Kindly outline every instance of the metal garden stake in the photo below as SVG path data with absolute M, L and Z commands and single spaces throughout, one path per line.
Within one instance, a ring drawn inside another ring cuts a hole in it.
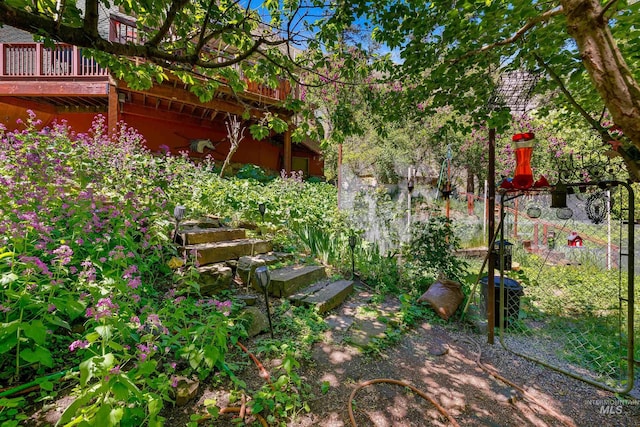
M 255 276 L 257 279 L 260 287 L 264 293 L 266 307 L 270 330 L 272 340 L 274 336 L 271 318 L 268 297 L 268 291 L 270 283 L 270 275 L 269 270 L 267 266 L 261 266 L 255 269 Z
M 348 242 L 351 250 L 352 270 L 352 274 L 351 278 L 353 279 L 355 276 L 354 253 L 354 249 L 356 245 L 356 236 L 352 234 L 352 235 L 349 236 L 349 240 Z

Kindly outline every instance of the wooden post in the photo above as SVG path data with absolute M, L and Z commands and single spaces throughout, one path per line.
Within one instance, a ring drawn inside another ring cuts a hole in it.
M 36 43 L 35 62 L 36 60 L 34 72 L 35 76 L 41 76 L 42 74 L 43 51 L 43 44 L 41 43 Z
M 287 129 L 284 134 L 284 168 L 287 173 L 291 173 L 292 163 L 292 147 L 291 130 Z
M 488 170 L 488 198 L 487 202 L 488 220 L 488 237 L 487 241 L 490 243 L 493 237 L 495 228 L 495 141 L 496 128 L 489 128 L 488 155 L 489 159 Z M 495 254 L 492 247 L 488 247 L 489 254 L 488 259 L 488 266 L 487 273 L 488 277 L 487 290 L 487 322 L 488 344 L 494 344 L 495 310 L 495 288 L 494 284 L 495 266 Z
M 77 46 L 73 45 L 72 64 L 72 75 L 74 76 L 78 76 L 82 75 L 82 61 L 80 51 Z
M 109 131 L 109 135 L 112 135 L 115 131 L 118 122 L 120 118 L 118 94 L 114 82 L 110 82 L 108 89 L 108 113 L 107 124 Z
M 534 223 L 533 234 L 533 246 L 534 248 L 538 248 L 539 242 L 539 235 L 538 237 L 539 229 L 539 225 L 538 223 Z

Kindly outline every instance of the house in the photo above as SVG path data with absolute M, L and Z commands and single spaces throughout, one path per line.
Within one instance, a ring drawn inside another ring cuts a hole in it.
M 568 241 L 567 245 L 571 247 L 583 247 L 583 240 L 575 231 L 570 233 L 568 237 Z
M 110 128 L 121 120 L 136 129 L 144 136 L 149 149 L 159 152 L 165 145 L 175 154 L 185 150 L 193 158 L 209 155 L 222 163 L 230 149 L 225 122 L 232 115 L 240 116 L 248 110 L 252 120 L 260 120 L 265 107 L 287 121 L 292 121 L 293 113 L 281 107 L 281 102 L 290 94 L 296 94 L 296 89 L 283 79 L 275 89 L 247 81 L 247 90 L 236 95 L 222 85 L 210 102 L 201 102 L 184 83 L 173 77 L 147 90 L 134 90 L 102 68 L 90 57 L 83 55 L 83 50 L 72 45 L 57 44 L 52 48 L 33 41 L 32 35 L 19 29 L 5 26 L 0 28 L 0 124 L 11 130 L 17 128 L 16 119 L 26 119 L 28 110 L 34 111 L 44 127 L 63 119 L 77 132 L 86 132 L 96 115 L 104 115 Z M 301 170 L 308 176 L 322 176 L 324 167 L 318 143 L 312 141 L 296 144 L 292 143 L 290 130 L 282 134 L 273 134 L 261 141 L 254 140 L 248 131 L 232 159 L 233 164 L 254 164 L 272 172 Z M 101 34 L 111 40 L 136 40 L 135 21 L 111 8 L 109 19 L 103 19 Z

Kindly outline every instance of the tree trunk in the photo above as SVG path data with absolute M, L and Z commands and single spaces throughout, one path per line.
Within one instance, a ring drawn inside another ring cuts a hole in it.
M 602 17 L 602 6 L 599 0 L 560 0 L 566 15 L 568 32 L 576 41 L 583 63 L 615 124 L 621 128 L 624 133 L 636 147 L 640 148 L 640 85 L 633 77 L 610 31 L 606 18 Z

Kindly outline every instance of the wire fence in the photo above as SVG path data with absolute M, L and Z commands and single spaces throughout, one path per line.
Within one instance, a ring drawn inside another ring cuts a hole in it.
M 634 332 L 639 327 L 634 300 L 640 296 L 634 286 L 634 270 L 628 262 L 634 260 L 634 223 L 627 221 L 629 195 L 623 186 L 615 186 L 605 190 L 596 187 L 566 196 L 566 207 L 549 208 L 555 202 L 549 194 L 522 196 L 504 203 L 504 230 L 498 238 L 511 242 L 501 251 L 504 273 L 502 278 L 484 279 L 477 299 L 482 313 L 486 314 L 487 288 L 494 285 L 496 297 L 496 327 L 503 346 L 515 353 L 572 376 L 613 391 L 624 392 L 631 390 L 634 378 L 634 361 L 640 359 L 640 353 L 634 347 Z

